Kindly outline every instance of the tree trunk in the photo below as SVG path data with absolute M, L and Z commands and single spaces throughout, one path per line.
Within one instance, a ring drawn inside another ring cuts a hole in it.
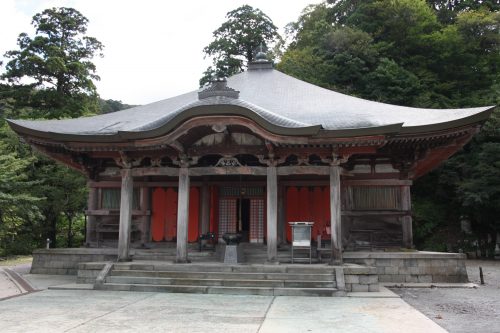
M 73 215 L 71 214 L 66 214 L 66 216 L 68 220 L 68 225 L 67 242 L 67 247 L 70 248 L 72 247 L 72 243 L 73 237 L 72 229 Z
M 50 248 L 56 248 L 57 226 L 57 218 L 53 212 L 49 210 L 45 215 L 47 224 L 49 227 L 47 231 L 47 238 L 50 239 Z

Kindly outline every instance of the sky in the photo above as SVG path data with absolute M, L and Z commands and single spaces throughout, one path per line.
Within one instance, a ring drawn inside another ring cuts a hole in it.
M 95 37 L 104 44 L 104 57 L 94 59 L 101 80 L 96 83 L 98 92 L 102 98 L 118 100 L 128 104 L 146 104 L 197 89 L 199 80 L 203 72 L 210 64 L 210 59 L 204 59 L 203 48 L 211 42 L 213 33 L 225 20 L 226 13 L 244 4 L 260 9 L 270 17 L 283 34 L 284 25 L 297 19 L 302 11 L 308 4 L 321 2 L 321 0 L 197 0 L 185 1 L 143 0 L 1 0 L 0 5 L 0 60 L 6 60 L 1 57 L 6 51 L 17 49 L 16 38 L 23 31 L 33 36 L 35 31 L 31 24 L 32 17 L 45 9 L 55 7 L 71 7 L 76 9 L 89 19 L 87 35 Z

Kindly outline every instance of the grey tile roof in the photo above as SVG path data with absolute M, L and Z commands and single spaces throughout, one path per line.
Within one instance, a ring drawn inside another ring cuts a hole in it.
M 266 122 L 279 127 L 294 129 L 317 126 L 327 130 L 343 130 L 379 127 L 403 123 L 402 131 L 418 132 L 430 125 L 440 125 L 444 128 L 482 121 L 488 117 L 492 107 L 483 107 L 463 109 L 428 109 L 404 107 L 360 99 L 316 86 L 294 78 L 273 69 L 247 71 L 228 78 L 227 86 L 240 91 L 239 100 L 225 97 L 211 97 L 199 101 L 197 90 L 157 102 L 112 113 L 90 117 L 62 120 L 32 121 L 15 120 L 10 122 L 19 131 L 27 130 L 33 132 L 99 136 L 107 136 L 123 132 L 140 132 L 152 130 L 162 126 L 196 106 L 211 105 L 235 105 L 248 109 Z

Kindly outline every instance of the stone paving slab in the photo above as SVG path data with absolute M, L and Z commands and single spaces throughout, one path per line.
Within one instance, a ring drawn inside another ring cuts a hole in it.
M 92 284 L 86 284 L 68 283 L 70 284 L 66 284 L 51 286 L 50 286 L 46 289 L 57 290 L 92 290 L 94 289 L 94 285 Z
M 348 297 L 361 298 L 400 298 L 400 296 L 395 293 L 387 288 L 383 286 L 380 286 L 378 292 L 352 292 L 346 293 L 347 298 Z
M 20 295 L 20 294 L 24 293 L 24 289 L 23 291 L 10 277 L 1 267 L 0 269 L 0 300 L 4 298 Z
M 384 283 L 382 284 L 384 287 L 391 288 L 476 288 L 480 287 L 477 284 L 473 283 Z
M 416 333 L 447 332 L 400 299 L 396 298 L 383 299 L 341 298 L 326 300 L 320 299 L 314 302 L 305 302 L 301 299 L 277 298 L 269 312 L 259 332 L 264 333 L 275 333 L 284 332 L 288 333 L 301 332 L 373 332 Z
M 124 292 L 81 290 L 46 290 L 0 301 L 0 332 L 8 332 L 188 332 L 311 332 L 429 332 L 446 332 L 432 321 L 398 298 L 358 298 L 344 297 L 340 298 L 251 296 L 233 295 L 208 295 L 138 292 Z
M 39 274 L 26 274 L 21 276 L 30 283 L 35 289 L 42 290 L 49 288 L 49 287 L 61 285 L 76 283 L 76 276 L 72 275 L 61 275 Z

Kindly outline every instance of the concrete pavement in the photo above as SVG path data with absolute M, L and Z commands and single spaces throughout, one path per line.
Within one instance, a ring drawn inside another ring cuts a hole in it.
M 29 274 L 25 271 L 17 271 L 32 288 L 40 291 L 28 293 L 7 274 L 0 274 L 0 290 L 11 296 L 22 295 L 0 301 L 0 332 L 146 332 L 253 332 L 285 333 L 302 332 L 413 332 L 447 332 L 431 320 L 399 298 L 396 294 L 383 287 L 379 293 L 350 293 L 345 297 L 290 297 L 189 294 L 74 290 L 78 288 L 92 289 L 92 285 L 75 285 L 76 276 Z
M 23 293 L 25 291 L 21 288 L 15 283 L 4 269 L 0 268 L 0 300 L 6 298 L 19 295 Z
M 398 297 L 375 298 L 349 297 L 290 297 L 182 294 L 101 291 L 85 290 L 54 290 L 50 289 L 0 301 L 0 332 L 186 332 L 327 332 L 445 332 L 442 328 L 403 301 Z

